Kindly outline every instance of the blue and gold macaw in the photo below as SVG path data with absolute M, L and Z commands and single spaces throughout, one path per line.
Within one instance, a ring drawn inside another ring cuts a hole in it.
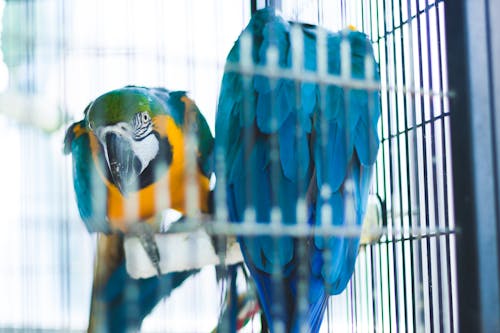
M 65 141 L 65 153 L 72 153 L 74 186 L 79 212 L 89 232 L 103 233 L 99 236 L 92 296 L 89 331 L 125 332 L 138 330 L 143 319 L 161 298 L 168 294 L 197 270 L 170 273 L 147 279 L 133 279 L 128 276 L 125 267 L 123 245 L 124 235 L 132 233 L 138 236 L 154 264 L 158 265 L 158 253 L 152 234 L 158 231 L 157 215 L 166 208 L 172 208 L 182 213 L 186 213 L 186 186 L 187 178 L 186 133 L 193 133 L 198 143 L 196 148 L 197 164 L 194 177 L 197 186 L 200 212 L 210 213 L 210 199 L 209 178 L 212 172 L 212 152 L 214 141 L 206 121 L 193 101 L 180 91 L 168 91 L 164 89 L 128 86 L 104 94 L 89 104 L 84 113 L 84 119 L 71 125 L 67 131 Z M 158 199 L 158 192 L 170 200 Z
M 292 74 L 293 56 L 298 56 L 304 71 L 319 73 L 321 55 L 319 50 L 324 48 L 325 71 L 338 77 L 344 72 L 341 60 L 341 49 L 347 50 L 350 79 L 361 80 L 369 72 L 374 83 L 379 77 L 370 42 L 364 34 L 350 30 L 337 33 L 326 32 L 317 26 L 288 22 L 276 15 L 273 9 L 267 8 L 256 12 L 230 51 L 222 83 L 217 112 L 215 154 L 224 157 L 226 185 L 229 216 L 233 223 L 243 223 L 252 220 L 259 224 L 269 224 L 279 220 L 287 226 L 301 224 L 309 230 L 309 236 L 240 235 L 239 240 L 246 263 L 256 283 L 260 301 L 271 331 L 278 332 L 319 331 L 329 295 L 339 294 L 344 290 L 353 272 L 359 245 L 359 227 L 349 234 L 326 235 L 316 232 L 321 225 L 360 227 L 365 212 L 372 174 L 379 146 L 377 124 L 380 116 L 378 91 L 336 85 L 329 81 L 300 80 L 273 70 L 270 77 L 262 70 L 273 56 L 280 67 Z M 291 44 L 293 29 L 299 28 L 303 37 L 303 47 Z M 243 58 L 244 33 L 251 41 L 250 59 Z M 325 36 L 323 45 L 317 47 L 319 36 Z M 346 40 L 350 48 L 341 47 Z

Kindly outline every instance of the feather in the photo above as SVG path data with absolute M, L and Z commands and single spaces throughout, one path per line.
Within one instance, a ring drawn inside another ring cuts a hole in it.
M 89 232 L 99 232 L 108 233 L 112 230 L 106 221 L 106 187 L 99 178 L 98 171 L 95 166 L 90 145 L 89 133 L 85 126 L 85 121 L 82 120 L 69 127 L 65 136 L 65 145 L 64 150 L 66 154 L 71 153 L 73 158 L 73 176 L 75 193 L 78 199 L 77 204 L 80 215 L 86 227 Z M 97 162 L 103 163 L 102 159 Z

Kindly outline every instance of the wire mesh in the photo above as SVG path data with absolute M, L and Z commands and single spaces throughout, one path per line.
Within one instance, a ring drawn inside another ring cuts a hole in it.
M 342 21 L 357 25 L 370 35 L 376 50 L 383 84 L 396 89 L 381 89 L 382 117 L 380 127 L 382 135 L 382 146 L 377 165 L 375 188 L 385 205 L 385 223 L 389 232 L 376 243 L 368 244 L 361 249 L 356 273 L 345 295 L 347 304 L 345 322 L 350 331 L 419 332 L 446 332 L 457 331 L 456 271 L 451 172 L 450 133 L 444 28 L 445 1 L 366 1 L 340 5 L 345 15 Z M 394 230 L 405 230 L 399 234 L 390 234 Z M 421 228 L 426 229 L 422 233 L 414 232 Z M 331 311 L 339 307 L 332 304 Z
M 84 105 L 101 93 L 130 83 L 189 90 L 213 129 L 214 111 L 226 53 L 249 18 L 251 9 L 263 6 L 265 2 L 189 0 L 180 5 L 175 1 L 84 1 L 42 0 L 38 1 L 9 1 L 4 4 L 2 44 L 4 62 L 9 72 L 9 84 L 2 96 L 19 96 L 26 104 L 12 116 L 16 121 L 1 118 L 3 152 L 8 152 L 12 163 L 5 166 L 0 194 L 6 217 L 0 242 L 3 254 L 1 294 L 8 295 L 0 304 L 0 331 L 38 329 L 83 330 L 86 326 L 92 276 L 92 256 L 95 239 L 89 237 L 79 221 L 73 199 L 69 161 L 60 157 L 61 125 L 80 118 Z M 452 196 L 450 133 L 444 23 L 445 0 L 428 0 L 284 1 L 271 3 L 281 8 L 285 18 L 318 24 L 336 32 L 351 24 L 368 34 L 373 44 L 381 76 L 381 83 L 352 80 L 341 76 L 321 77 L 324 83 L 381 91 L 382 118 L 380 122 L 381 148 L 375 171 L 374 190 L 383 204 L 384 216 L 379 226 L 384 235 L 360 247 L 355 274 L 344 293 L 330 300 L 322 331 L 365 332 L 457 332 L 455 240 Z M 203 273 L 190 286 L 191 292 L 171 299 L 157 309 L 143 327 L 143 331 L 181 331 L 189 321 L 197 322 L 187 330 L 205 331 L 215 326 L 218 293 L 207 294 L 207 283 L 215 283 L 209 273 Z M 277 235 L 304 235 L 312 232 L 303 225 L 259 227 L 221 223 L 213 226 L 214 234 L 273 233 Z M 229 65 L 226 69 L 270 76 L 317 81 L 319 75 L 272 67 L 243 69 Z M 324 234 L 359 233 L 357 229 L 325 227 Z M 216 222 L 227 220 L 227 211 L 217 209 Z M 179 327 L 164 318 L 181 318 Z M 224 168 L 224 160 L 218 157 L 217 169 Z M 256 220 L 249 210 L 245 220 Z M 220 202 L 224 202 L 224 193 L 219 193 Z M 197 200 L 191 210 L 195 216 Z M 172 304 L 184 304 L 179 310 Z M 277 212 L 272 218 L 281 221 Z M 38 120 L 34 113 L 44 114 Z

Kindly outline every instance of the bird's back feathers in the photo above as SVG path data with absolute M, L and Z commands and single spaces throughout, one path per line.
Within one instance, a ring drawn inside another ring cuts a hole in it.
M 249 59 L 243 59 L 241 35 L 229 53 L 227 69 L 223 77 L 216 121 L 216 150 L 225 155 L 229 213 L 233 222 L 241 223 L 253 206 L 258 224 L 269 224 L 274 218 L 285 224 L 296 224 L 298 220 L 311 226 L 361 224 L 370 185 L 371 172 L 378 150 L 377 122 L 380 115 L 378 93 L 317 82 L 302 81 L 283 76 L 249 75 L 233 70 Z M 309 301 L 307 322 L 312 331 L 319 329 L 318 318 L 322 317 L 327 295 L 341 293 L 352 275 L 360 237 L 325 237 L 317 235 L 310 239 L 301 239 L 283 236 L 278 237 L 262 236 L 240 238 L 243 253 L 257 283 L 264 309 L 270 322 L 277 318 L 285 322 L 287 330 L 296 329 L 299 315 L 296 305 L 298 265 L 306 265 Z M 269 52 L 277 51 L 277 61 L 280 69 L 292 69 L 296 45 L 291 44 L 291 32 L 294 27 L 300 29 L 303 36 L 303 70 L 314 72 L 318 70 L 318 43 L 319 27 L 286 22 L 269 8 L 256 12 L 242 34 L 249 34 L 253 43 L 251 60 L 255 66 L 266 66 Z M 353 31 L 335 33 L 320 31 L 325 35 L 326 61 L 328 74 L 341 76 L 341 43 L 350 44 L 349 61 L 352 79 L 364 79 L 367 72 L 374 73 L 373 81 L 378 79 L 371 44 L 364 34 Z M 273 308 L 279 302 L 286 304 L 285 311 Z M 300 243 L 304 252 L 299 254 Z M 367 63 L 374 68 L 364 68 Z M 324 259 L 325 252 L 330 259 Z

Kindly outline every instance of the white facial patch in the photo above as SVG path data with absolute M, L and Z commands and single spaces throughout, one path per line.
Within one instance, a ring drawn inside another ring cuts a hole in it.
M 155 158 L 159 151 L 159 141 L 156 136 L 150 133 L 140 140 L 133 139 L 133 129 L 128 123 L 123 122 L 103 127 L 96 130 L 96 134 L 105 150 L 106 159 L 108 159 L 107 149 L 105 142 L 106 135 L 109 133 L 114 133 L 122 137 L 123 139 L 128 141 L 135 155 L 141 163 L 141 169 L 139 174 L 145 170 L 151 161 Z M 108 160 L 108 166 L 111 161 Z
M 138 141 L 131 139 L 131 145 L 134 152 L 136 156 L 141 162 L 141 169 L 140 173 L 142 173 L 153 159 L 155 158 L 159 151 L 159 142 L 156 136 L 151 133 L 143 139 Z

